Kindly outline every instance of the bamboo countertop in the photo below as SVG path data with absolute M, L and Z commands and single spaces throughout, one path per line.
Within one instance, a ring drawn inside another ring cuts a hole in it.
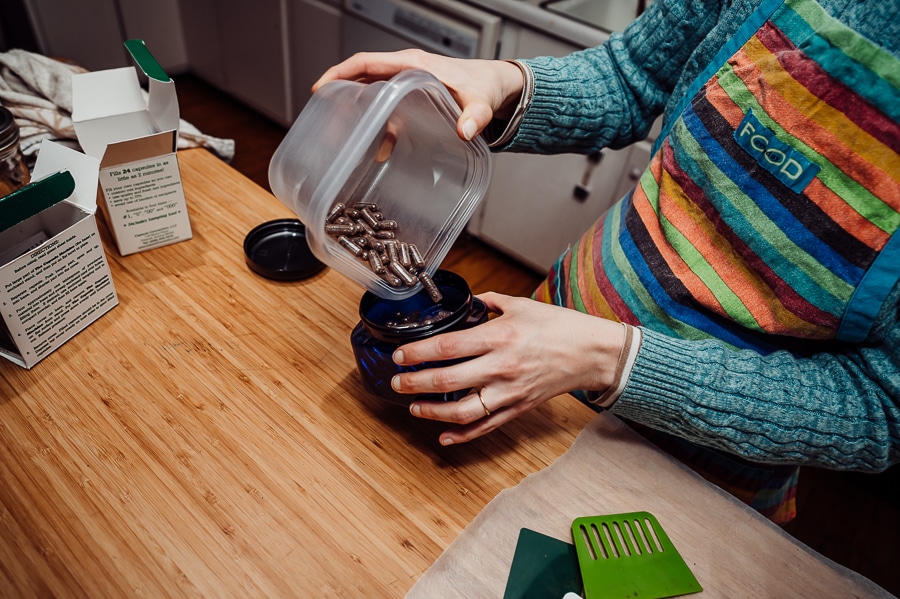
M 494 496 L 545 467 L 566 450 L 594 413 L 570 397 L 560 397 L 477 442 L 444 448 L 436 440 L 442 425 L 420 421 L 361 390 L 349 341 L 363 289 L 329 268 L 305 282 L 283 283 L 262 279 L 246 267 L 241 242 L 248 231 L 262 221 L 294 215 L 274 197 L 207 152 L 196 148 L 178 154 L 194 236 L 191 240 L 125 257 L 118 256 L 101 218 L 100 226 L 120 304 L 28 371 L 3 360 L 0 371 L 0 595 L 80 597 L 167 596 L 292 597 L 401 597 Z
M 500 597 L 519 526 L 532 526 L 563 539 L 573 516 L 651 508 L 691 564 L 710 597 L 767 596 L 885 596 L 876 586 L 799 545 L 773 525 L 654 448 L 611 416 L 596 414 L 569 396 L 560 396 L 475 442 L 444 448 L 436 441 L 443 424 L 418 420 L 362 390 L 349 341 L 363 289 L 330 268 L 303 282 L 282 283 L 263 279 L 246 268 L 242 245 L 245 234 L 262 222 L 294 215 L 272 196 L 203 149 L 180 151 L 179 160 L 194 236 L 191 240 L 125 257 L 106 251 L 120 304 L 28 371 L 3 360 L 0 370 L 0 597 L 359 597 Z M 115 248 L 102 220 L 99 228 L 106 248 Z

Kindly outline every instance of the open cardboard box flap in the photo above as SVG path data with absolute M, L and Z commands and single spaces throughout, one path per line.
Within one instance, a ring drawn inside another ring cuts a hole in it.
M 99 161 L 95 158 L 59 144 L 44 140 L 41 145 L 36 163 L 33 170 L 32 177 L 34 181 L 39 181 L 60 170 L 67 170 L 73 177 L 75 184 L 74 193 L 66 199 L 92 215 L 97 209 L 97 196 Z
M 149 92 L 145 95 L 140 85 L 136 69 L 129 67 L 79 74 L 72 76 L 73 108 L 73 121 L 79 142 L 86 153 L 102 160 L 101 167 L 117 163 L 103 158 L 108 146 L 115 143 L 138 140 L 162 132 L 179 131 L 180 116 L 174 83 L 163 70 L 141 40 L 129 40 L 125 44 L 136 64 L 148 78 Z

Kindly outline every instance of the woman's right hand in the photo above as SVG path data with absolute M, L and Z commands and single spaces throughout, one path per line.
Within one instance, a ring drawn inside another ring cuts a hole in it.
M 463 111 L 457 122 L 457 132 L 462 139 L 470 140 L 480 133 L 494 118 L 507 119 L 511 117 L 524 85 L 524 77 L 518 66 L 508 62 L 495 60 L 463 59 L 450 58 L 416 49 L 387 53 L 358 53 L 327 70 L 313 86 L 313 92 L 326 83 L 335 80 L 346 80 L 369 82 L 389 79 L 403 70 L 418 69 L 429 72 L 446 86 Z

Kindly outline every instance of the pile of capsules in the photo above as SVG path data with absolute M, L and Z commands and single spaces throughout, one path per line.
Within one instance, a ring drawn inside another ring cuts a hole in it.
M 390 327 L 396 330 L 413 329 L 417 329 L 424 326 L 428 326 L 440 322 L 453 314 L 447 310 L 441 309 L 436 312 L 425 310 L 427 311 L 398 312 L 394 313 L 392 318 L 384 321 L 385 326 Z
M 386 219 L 375 203 L 356 202 L 350 208 L 343 203 L 337 201 L 326 215 L 325 232 L 336 239 L 339 244 L 352 254 L 367 264 L 369 268 L 393 288 L 412 287 L 421 282 L 425 290 L 435 303 L 440 302 L 443 296 L 437 286 L 425 270 L 426 263 L 417 247 L 397 239 L 398 223 L 394 220 Z

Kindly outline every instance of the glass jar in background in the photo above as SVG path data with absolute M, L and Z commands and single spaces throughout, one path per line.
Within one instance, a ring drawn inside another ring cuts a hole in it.
M 450 271 L 438 270 L 432 278 L 444 297 L 436 304 L 424 289 L 412 296 L 402 300 L 387 300 L 367 291 L 361 300 L 359 309 L 361 320 L 351 334 L 351 343 L 364 387 L 369 391 L 392 403 L 407 406 L 414 400 L 457 401 L 468 393 L 469 389 L 440 394 L 399 394 L 391 388 L 391 379 L 398 373 L 450 365 L 459 361 L 432 362 L 403 367 L 396 365 L 391 358 L 394 350 L 401 345 L 442 333 L 470 328 L 488 320 L 488 312 L 484 302 L 472 296 L 468 285 L 462 277 Z
M 0 197 L 3 197 L 27 185 L 30 181 L 30 173 L 19 145 L 19 129 L 11 112 L 4 107 L 0 106 Z

